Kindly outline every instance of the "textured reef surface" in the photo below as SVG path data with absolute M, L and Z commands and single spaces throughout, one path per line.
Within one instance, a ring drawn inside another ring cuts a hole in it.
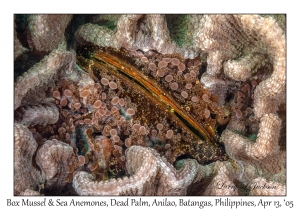
M 156 14 L 138 15 L 53 15 L 25 15 L 19 14 L 14 16 L 14 62 L 15 72 L 14 95 L 14 195 L 246 195 L 286 195 L 286 58 L 285 15 L 160 15 Z

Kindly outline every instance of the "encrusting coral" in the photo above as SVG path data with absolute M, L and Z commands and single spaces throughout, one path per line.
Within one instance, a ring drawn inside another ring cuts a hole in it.
M 85 172 L 80 172 L 76 174 L 73 181 L 73 185 L 76 191 L 80 195 L 186 195 L 187 187 L 188 186 L 206 176 L 207 166 L 201 166 L 194 160 L 189 159 L 183 161 L 180 169 L 176 170 L 164 157 L 160 157 L 158 153 L 154 149 L 137 146 L 133 146 L 128 149 L 126 156 L 127 161 L 126 166 L 130 177 L 125 177 L 121 179 L 98 182 L 94 181 L 93 176 Z
M 216 172 L 216 174 L 209 185 L 206 189 L 205 191 L 205 195 L 216 195 L 233 196 L 238 195 L 238 191 L 237 188 L 233 182 L 232 180 L 231 182 L 232 176 L 231 171 L 228 170 L 228 168 L 231 169 L 230 167 L 226 167 L 227 163 L 225 162 L 221 162 L 217 161 L 215 165 L 214 169 Z
M 22 105 L 30 105 L 38 103 L 45 103 L 49 101 L 45 97 L 45 91 L 43 88 L 50 86 L 50 87 L 56 85 L 52 82 L 59 79 L 64 75 L 68 75 L 70 71 L 71 71 L 75 64 L 75 59 L 74 55 L 70 52 L 65 51 L 61 50 L 53 50 L 50 54 L 44 57 L 41 61 L 26 72 L 20 77 L 19 76 L 15 83 L 15 87 L 14 92 L 15 96 L 14 101 L 14 108 L 15 110 Z
M 73 173 L 78 166 L 78 161 L 73 148 L 69 145 L 60 141 L 54 139 L 52 140 L 47 140 L 42 146 L 42 147 L 38 149 L 36 157 L 36 161 L 46 179 L 48 186 L 54 186 L 62 189 L 64 185 L 72 180 Z
M 264 18 L 258 15 L 207 15 L 201 21 L 201 25 L 198 36 L 197 43 L 199 47 L 209 54 L 207 60 L 208 65 L 207 72 L 212 75 L 217 76 L 223 69 L 226 76 L 236 81 L 245 81 L 251 78 L 254 73 L 258 72 L 263 65 L 268 62 L 272 63 L 273 67 L 273 71 L 270 77 L 261 82 L 257 87 L 254 94 L 254 108 L 255 116 L 260 119 L 264 113 L 271 113 L 277 111 L 278 106 L 283 100 L 285 92 L 285 83 L 286 65 L 285 60 L 286 54 L 285 37 L 284 33 L 273 18 Z
M 57 122 L 59 117 L 59 112 L 57 108 L 54 104 L 45 104 L 41 105 L 39 104 L 31 106 L 24 106 L 19 109 L 18 110 L 15 114 L 15 121 L 27 126 L 29 125 L 44 124 L 49 124 L 47 123 L 53 124 Z
M 136 14 L 132 15 L 124 15 L 116 17 L 117 21 L 117 25 L 116 29 L 112 30 L 104 26 L 90 23 L 80 26 L 75 35 L 76 39 L 81 43 L 91 43 L 98 46 L 108 46 L 116 48 L 120 48 L 123 47 L 129 50 L 137 50 L 139 49 L 144 51 L 155 50 L 163 54 L 180 54 L 185 58 L 194 58 L 201 53 L 199 49 L 193 46 L 194 34 L 195 29 L 199 26 L 199 21 L 202 17 L 202 15 L 190 15 L 181 19 L 175 15 L 168 16 L 169 20 L 163 15 L 150 14 L 146 15 L 139 15 Z M 171 35 L 166 21 L 172 22 L 173 28 L 180 27 L 182 31 L 185 29 L 189 35 L 177 35 L 174 31 L 174 36 Z M 171 37 L 176 37 L 176 35 L 183 39 L 187 37 L 180 45 L 175 42 L 178 40 L 172 40 Z M 102 15 L 101 14 L 99 18 L 100 20 Z
M 162 15 L 155 14 L 135 15 L 29 15 L 23 31 L 15 19 L 15 63 L 22 62 L 25 53 L 44 57 L 16 80 L 14 90 L 15 130 L 14 195 L 192 195 L 286 195 L 285 109 L 286 63 L 285 29 L 281 16 L 278 23 L 272 16 L 248 15 Z M 203 179 L 210 184 L 202 184 Z M 24 35 L 26 39 L 19 40 Z
M 66 14 L 67 15 L 51 14 L 40 14 L 38 15 L 30 15 L 28 18 L 28 25 L 26 33 L 27 33 L 27 40 L 30 48 L 33 53 L 43 55 L 50 53 L 53 50 L 57 48 L 59 44 L 63 41 L 64 37 L 65 30 L 72 19 L 72 15 Z
M 229 130 L 224 131 L 221 138 L 224 142 L 226 151 L 228 155 L 240 164 L 244 161 L 248 164 L 256 165 L 258 171 L 262 170 L 260 176 L 266 177 L 271 180 L 274 175 L 281 186 L 285 179 L 285 151 L 280 151 L 279 143 L 281 124 L 281 120 L 276 113 L 279 106 L 285 102 L 285 76 L 286 72 L 285 55 L 285 34 L 273 18 L 264 18 L 257 15 L 207 15 L 202 20 L 202 26 L 199 34 L 198 45 L 205 51 L 209 53 L 208 58 L 208 68 L 207 72 L 214 77 L 218 78 L 218 74 L 223 70 L 225 75 L 237 81 L 245 81 L 248 79 L 262 79 L 265 75 L 263 65 L 268 62 L 272 64 L 272 73 L 265 79 L 256 86 L 250 100 L 254 100 L 252 107 L 254 114 L 252 122 L 255 120 L 259 121 L 259 128 L 257 136 L 256 143 Z M 273 195 L 282 193 L 281 188 L 272 192 Z M 255 171 L 255 175 L 248 181 L 247 186 L 250 180 L 259 175 Z M 238 93 L 243 98 L 246 96 L 243 92 Z M 245 122 L 239 121 L 240 125 Z
M 15 132 L 14 137 L 15 141 L 14 146 L 15 146 L 14 153 L 14 184 L 15 194 L 17 195 L 28 189 L 34 188 L 38 187 L 40 181 L 40 174 L 38 170 L 33 167 L 32 163 L 32 159 L 38 145 L 34 138 L 32 134 L 26 126 L 16 123 L 15 122 L 14 127 Z

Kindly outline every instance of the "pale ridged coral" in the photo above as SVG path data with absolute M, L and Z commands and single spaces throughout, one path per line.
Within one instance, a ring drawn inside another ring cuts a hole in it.
M 195 40 L 197 36 L 196 29 L 199 28 L 200 22 L 201 18 L 202 20 L 203 15 L 195 14 L 181 15 L 171 14 L 167 14 L 169 15 L 165 15 L 167 22 L 168 31 L 169 31 L 171 40 L 176 43 L 176 44 L 180 49 L 182 55 L 186 58 L 192 58 L 197 57 L 200 53 L 200 57 L 204 57 L 203 52 L 197 47 L 196 46 L 194 40 Z
M 20 195 L 25 196 L 38 196 L 41 194 L 37 191 L 31 190 L 30 189 L 26 189 L 24 192 L 20 193 Z
M 248 164 L 255 165 L 267 178 L 274 177 L 281 182 L 285 180 L 285 151 L 279 150 L 278 139 L 279 139 L 280 123 L 279 119 L 275 114 L 270 114 L 262 118 L 263 122 L 260 126 L 258 137 L 255 143 L 248 139 L 238 134 L 234 133 L 230 131 L 224 131 L 222 135 L 222 139 L 224 142 L 226 151 L 228 152 L 229 156 L 238 162 L 242 161 Z M 278 178 L 276 174 L 281 174 Z M 269 129 L 273 127 L 273 130 Z
M 78 161 L 76 156 L 71 146 L 55 139 L 51 140 L 48 140 L 43 144 L 41 148 L 38 149 L 36 157 L 36 162 L 42 171 L 42 175 L 46 178 L 46 187 L 49 188 L 53 187 L 58 188 L 62 188 L 68 183 L 72 182 L 73 173 L 78 166 Z
M 15 81 L 14 90 L 15 97 L 14 104 L 14 109 L 16 109 L 21 105 L 33 104 L 36 102 L 47 102 L 45 96 L 41 98 L 34 96 L 40 94 L 44 94 L 45 90 L 42 89 L 48 86 L 54 86 L 53 80 L 56 80 L 62 76 L 62 74 L 67 74 L 70 69 L 74 67 L 75 61 L 74 55 L 70 52 L 59 50 L 55 50 L 45 57 L 37 64 L 30 69 L 20 77 L 19 76 L 16 82 Z M 26 96 L 29 98 L 24 100 L 28 102 L 22 102 Z
M 28 43 L 30 48 L 34 53 L 44 55 L 49 53 L 53 50 L 58 47 L 59 44 L 63 41 L 64 37 L 65 30 L 69 23 L 72 18 L 72 15 L 66 14 L 67 15 L 45 14 L 40 14 L 38 15 L 30 15 L 28 19 L 27 35 Z
M 14 194 L 17 195 L 23 192 L 28 189 L 34 190 L 38 189 L 41 179 L 39 171 L 32 165 L 33 157 L 35 152 L 37 148 L 37 144 L 31 133 L 28 128 L 21 124 L 15 123 L 14 126 L 14 132 L 15 130 L 14 139 L 15 142 L 14 145 Z
M 168 19 L 174 25 L 168 25 L 165 15 L 150 14 L 148 15 L 139 15 L 136 14 L 132 15 L 122 15 L 118 20 L 116 29 L 112 30 L 104 26 L 89 23 L 81 26 L 75 35 L 77 40 L 81 43 L 91 43 L 103 47 L 107 46 L 119 48 L 124 47 L 129 50 L 135 50 L 140 49 L 144 51 L 155 50 L 164 54 L 180 54 L 185 58 L 194 58 L 199 55 L 200 51 L 194 45 L 193 38 L 197 35 L 193 33 L 198 25 L 202 16 L 196 15 L 189 15 L 180 19 L 170 15 Z M 186 30 L 185 34 L 175 35 L 171 38 L 170 35 L 168 26 L 174 28 L 178 26 L 183 26 L 182 30 Z M 181 35 L 180 41 L 171 39 Z
M 251 78 L 252 74 L 256 72 L 258 68 L 270 61 L 273 65 L 273 72 L 271 76 L 260 83 L 256 89 L 254 94 L 255 100 L 254 110 L 256 118 L 260 118 L 264 113 L 275 112 L 282 101 L 285 93 L 285 80 L 286 68 L 285 58 L 286 54 L 285 37 L 284 33 L 273 18 L 264 18 L 257 15 L 206 15 L 202 19 L 197 41 L 199 47 L 209 54 L 207 59 L 208 67 L 207 72 L 212 75 L 220 74 L 224 67 L 224 74 L 237 81 L 244 81 Z
M 76 32 L 75 36 L 78 42 L 81 43 L 93 43 L 93 44 L 105 47 L 108 46 L 113 47 L 117 47 L 117 43 L 114 32 L 111 30 L 103 26 L 99 26 L 95 24 L 88 23 L 80 27 Z
M 232 172 L 227 169 L 231 169 L 231 168 L 226 166 L 229 164 L 225 162 L 221 162 L 217 161 L 215 165 L 214 170 L 216 174 L 207 188 L 205 192 L 206 195 L 210 195 L 227 196 L 231 196 L 238 195 L 238 190 L 234 183 L 232 181 Z
M 15 121 L 22 124 L 27 126 L 31 125 L 42 124 L 46 125 L 47 124 L 53 124 L 57 122 L 59 118 L 59 112 L 57 108 L 54 104 L 36 104 L 38 105 L 28 106 L 24 106 L 17 110 L 15 114 Z
M 253 16 L 253 18 L 245 16 L 241 18 L 242 25 L 248 26 L 244 28 L 248 33 L 256 35 L 261 43 L 262 47 L 270 57 L 273 64 L 273 72 L 271 76 L 267 79 L 261 82 L 256 89 L 254 95 L 255 99 L 254 110 L 256 116 L 261 117 L 264 113 L 273 112 L 277 110 L 278 106 L 283 100 L 283 95 L 285 94 L 286 76 L 286 47 L 285 36 L 282 30 L 278 26 L 274 19 L 270 18 L 264 19 L 258 16 Z M 265 104 L 269 104 L 266 108 Z
M 227 162 L 227 161 L 217 164 L 214 169 L 214 177 L 209 185 L 206 189 L 204 194 L 207 195 L 272 195 L 286 195 L 285 174 L 286 173 L 285 169 L 277 173 L 273 170 L 271 175 L 270 173 L 258 163 L 250 163 L 246 161 L 239 160 L 235 162 Z M 285 155 L 280 155 L 280 158 L 285 158 Z M 270 165 L 277 165 L 273 161 Z M 263 178 L 263 176 L 264 176 L 269 178 Z
M 229 61 L 233 62 L 232 59 L 236 60 L 236 65 L 238 67 L 243 65 L 241 64 L 246 62 L 243 60 L 248 60 L 248 62 L 256 62 L 249 66 L 254 66 L 259 63 L 261 59 L 253 60 L 249 60 L 253 57 L 244 57 L 245 55 L 249 56 L 255 53 L 262 53 L 258 50 L 262 51 L 260 42 L 256 42 L 254 35 L 244 29 L 249 26 L 242 24 L 242 19 L 246 17 L 245 15 L 205 15 L 201 20 L 201 25 L 198 30 L 198 34 L 196 42 L 199 47 L 209 54 L 207 59 L 208 65 L 207 72 L 213 75 L 219 74 L 224 67 L 224 71 L 229 73 L 223 63 Z M 248 78 L 252 69 L 250 69 L 245 72 L 240 71 L 243 75 L 238 74 L 233 67 L 233 72 L 229 74 L 235 79 L 234 77 L 237 76 L 244 80 Z M 251 20 L 255 16 L 248 16 Z M 226 67 L 232 67 L 232 64 L 230 64 Z M 243 58 L 240 60 L 237 59 Z M 246 73 L 248 76 L 247 78 Z
M 224 75 L 236 81 L 245 81 L 250 79 L 251 83 L 247 84 L 236 93 L 236 101 L 233 115 L 226 130 L 222 133 L 221 140 L 224 142 L 226 151 L 230 158 L 234 160 L 233 163 L 226 163 L 227 170 L 231 171 L 231 175 L 224 178 L 229 178 L 229 182 L 235 180 L 244 184 L 249 190 L 252 182 L 258 177 L 263 177 L 274 185 L 278 186 L 279 190 L 275 192 L 269 192 L 270 194 L 285 194 L 284 185 L 286 177 L 285 160 L 286 152 L 280 145 L 279 141 L 282 139 L 282 131 L 281 120 L 276 113 L 280 104 L 285 103 L 285 86 L 286 82 L 285 55 L 286 49 L 284 32 L 277 24 L 275 20 L 269 17 L 267 19 L 257 15 L 205 15 L 201 21 L 201 27 L 199 31 L 199 39 L 196 40 L 199 47 L 208 53 L 207 63 L 208 63 L 207 75 L 200 80 L 209 88 L 216 92 L 214 81 L 222 80 L 226 85 Z M 253 135 L 257 134 L 256 143 L 241 134 Z M 220 168 L 217 168 L 218 174 L 223 172 Z M 259 122 L 259 128 L 257 132 L 255 127 Z M 215 179 L 222 179 L 219 174 Z M 260 193 L 267 194 L 267 189 Z M 272 71 L 268 70 L 271 63 Z M 259 182 L 257 185 L 264 184 Z M 229 88 L 226 93 L 230 92 Z M 209 191 L 214 194 L 213 190 Z
M 278 142 L 279 138 L 279 134 L 281 126 L 281 120 L 277 115 L 273 114 L 267 114 L 262 117 L 260 121 L 258 135 L 255 143 L 252 142 L 243 137 L 228 130 L 223 132 L 222 136 L 222 140 L 224 141 L 227 151 L 231 156 L 236 157 L 242 156 L 247 157 L 253 159 L 260 160 L 275 154 L 279 152 L 279 147 Z
M 135 31 L 136 31 L 138 19 L 139 20 L 143 15 L 138 15 L 133 14 L 133 15 L 122 15 L 118 21 L 118 25 L 116 34 L 118 45 L 119 46 L 121 47 L 122 46 L 128 49 L 132 48 L 133 45 L 135 41 L 136 35 Z M 120 35 L 120 39 L 119 37 Z
M 265 58 L 263 55 L 255 54 L 250 54 L 245 56 L 238 60 L 228 60 L 224 65 L 224 74 L 228 77 L 233 79 L 237 81 L 245 81 L 251 77 L 253 73 L 255 73 L 259 67 L 261 67 L 263 63 L 264 65 Z
M 277 23 L 282 30 L 286 33 L 286 14 L 261 14 L 262 17 L 271 17 L 275 20 L 276 20 Z
M 73 185 L 78 194 L 83 195 L 185 195 L 188 186 L 192 183 L 198 181 L 205 176 L 206 176 L 205 167 L 201 166 L 194 160 L 185 160 L 181 169 L 177 170 L 154 150 L 150 148 L 146 148 L 138 146 L 133 146 L 128 149 L 126 156 L 126 167 L 130 176 L 129 178 L 125 177 L 121 179 L 100 182 L 94 181 L 92 176 L 86 172 L 80 172 L 76 174 L 73 181 Z
M 256 177 L 263 177 L 271 181 L 274 186 L 278 186 L 281 190 L 276 192 L 285 195 L 285 191 L 282 190 L 285 185 L 286 175 L 286 151 L 281 151 L 278 143 L 281 121 L 277 115 L 273 114 L 266 114 L 261 118 L 261 122 L 259 126 L 258 136 L 255 143 L 248 139 L 240 135 L 228 130 L 224 131 L 221 138 L 224 142 L 227 154 L 235 161 L 236 167 L 239 170 L 234 170 L 231 165 L 227 165 L 227 170 L 231 171 L 231 181 L 237 180 L 249 187 Z M 257 183 L 258 188 L 261 183 Z M 270 192 L 271 194 L 275 192 Z

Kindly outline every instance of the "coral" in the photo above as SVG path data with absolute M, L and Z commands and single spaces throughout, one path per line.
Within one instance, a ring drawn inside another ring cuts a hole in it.
M 235 172 L 227 163 L 227 170 L 234 172 L 229 176 L 221 177 L 217 174 L 215 179 L 231 181 L 237 180 L 250 188 L 251 183 L 258 177 L 263 177 L 267 179 L 256 184 L 270 183 L 277 186 L 279 190 L 270 192 L 254 190 L 252 194 L 258 193 L 267 194 L 285 194 L 285 151 L 280 148 L 279 142 L 282 135 L 281 118 L 276 114 L 281 104 L 285 103 L 285 77 L 286 72 L 285 65 L 285 37 L 284 33 L 273 18 L 266 18 L 256 15 L 208 15 L 203 17 L 197 42 L 200 48 L 208 53 L 207 62 L 208 66 L 206 79 L 201 80 L 208 88 L 213 89 L 216 93 L 216 87 L 212 84 L 219 79 L 223 84 L 227 82 L 221 75 L 224 75 L 236 81 L 243 81 L 245 82 L 236 95 L 236 102 L 232 103 L 233 116 L 228 125 L 226 130 L 222 133 L 221 139 L 224 143 L 226 152 L 238 165 L 234 167 L 240 168 Z M 255 143 L 241 134 L 248 135 L 258 135 L 255 139 Z M 218 173 L 223 174 L 222 169 L 217 168 Z M 270 71 L 270 63 L 273 67 Z M 226 95 L 226 92 L 220 93 Z
M 284 32 L 286 33 L 286 15 L 284 14 L 263 14 L 260 16 L 265 17 L 271 17 L 276 20 L 277 23 Z
M 100 46 L 104 46 L 117 47 L 117 43 L 114 32 L 107 28 L 102 26 L 99 26 L 95 24 L 87 23 L 79 28 L 75 34 L 76 38 L 79 43 L 93 43 Z
M 128 149 L 126 156 L 126 167 L 130 176 L 122 178 L 122 179 L 99 182 L 94 181 L 92 176 L 86 172 L 80 172 L 76 174 L 73 181 L 73 185 L 76 191 L 80 195 L 185 195 L 187 187 L 192 183 L 199 180 L 206 175 L 205 170 L 206 166 L 201 166 L 194 160 L 184 160 L 182 164 L 181 169 L 177 170 L 154 150 L 150 148 L 146 148 L 138 146 L 133 146 Z
M 277 115 L 273 114 L 267 114 L 261 118 L 261 122 L 259 126 L 258 136 L 255 143 L 248 139 L 242 136 L 231 131 L 227 130 L 223 132 L 221 137 L 224 142 L 226 151 L 229 156 L 238 161 L 243 161 L 249 164 L 255 165 L 263 171 L 267 177 L 273 176 L 274 175 L 285 171 L 285 151 L 281 151 L 278 143 L 279 137 L 280 128 L 281 120 Z M 285 180 L 285 177 L 283 177 L 281 181 Z
M 201 20 L 201 25 L 198 36 L 197 43 L 199 47 L 209 54 L 207 60 L 208 65 L 207 72 L 212 75 L 218 75 L 223 68 L 226 76 L 238 81 L 244 81 L 248 79 L 263 65 L 267 62 L 273 63 L 273 71 L 271 76 L 260 83 L 257 87 L 254 94 L 254 113 L 257 118 L 261 118 L 264 113 L 274 112 L 278 109 L 278 105 L 282 102 L 285 92 L 285 82 L 286 66 L 285 59 L 286 55 L 285 34 L 273 18 L 264 18 L 257 15 L 206 15 Z
M 47 140 L 37 152 L 36 159 L 37 165 L 42 169 L 42 174 L 46 180 L 46 187 L 50 188 L 55 186 L 57 188 L 61 188 L 72 180 L 73 173 L 78 166 L 77 158 L 71 146 L 65 143 L 59 141 L 55 139 L 51 140 Z
M 15 195 L 223 195 L 286 195 L 286 138 L 286 100 L 285 96 L 286 72 L 285 19 L 281 16 L 237 15 L 180 15 L 134 14 L 130 15 L 32 15 L 15 17 L 15 63 L 22 67 L 22 62 L 37 63 L 15 81 L 15 177 Z M 40 61 L 33 60 L 33 55 L 44 56 Z M 20 20 L 28 17 L 28 26 Z M 32 50 L 26 52 L 26 46 Z M 47 29 L 54 33 L 46 33 Z
M 38 196 L 41 194 L 37 191 L 31 190 L 30 189 L 26 189 L 25 191 L 20 194 L 20 195 L 25 196 Z
M 171 15 L 166 19 L 165 15 L 150 14 L 148 15 L 125 15 L 114 17 L 114 19 L 118 19 L 116 29 L 112 30 L 104 26 L 90 23 L 80 26 L 79 30 L 76 32 L 75 36 L 79 43 L 91 43 L 95 45 L 103 47 L 108 46 L 116 48 L 124 47 L 128 50 L 135 50 L 139 49 L 144 51 L 155 50 L 164 54 L 180 54 L 185 58 L 194 58 L 201 52 L 193 46 L 193 39 L 197 35 L 193 33 L 197 27 L 202 16 L 196 15 L 192 15 L 182 18 L 183 17 L 178 18 Z M 177 44 L 178 40 L 174 38 L 179 35 L 172 35 L 172 39 L 170 36 L 169 31 L 180 26 L 186 29 L 187 39 L 185 35 L 181 35 L 181 43 Z M 175 25 L 167 24 L 167 19 Z
M 236 180 L 253 189 L 252 183 L 256 184 L 257 188 L 265 185 L 262 183 L 267 183 L 278 190 L 273 192 L 267 189 L 260 191 L 257 189 L 250 193 L 257 193 L 274 195 L 276 194 L 285 195 L 286 165 L 286 152 L 281 150 L 278 143 L 281 121 L 277 115 L 271 113 L 263 116 L 260 121 L 258 135 L 255 143 L 244 137 L 229 130 L 224 131 L 221 137 L 224 142 L 227 154 L 232 158 L 237 165 L 235 171 L 230 164 L 226 164 L 227 170 L 231 172 L 230 177 L 231 177 L 230 181 Z M 221 174 L 223 169 L 217 169 Z M 260 176 L 260 181 L 255 180 Z
M 19 109 L 15 112 L 15 121 L 22 124 L 27 126 L 31 125 L 42 124 L 42 123 L 45 125 L 49 123 L 49 124 L 53 124 L 57 122 L 59 117 L 59 112 L 56 106 L 52 104 L 46 104 L 42 105 L 40 104 L 36 104 L 38 105 L 30 106 L 24 106 Z
M 224 65 L 224 74 L 228 77 L 233 79 L 237 81 L 245 81 L 251 77 L 252 73 L 255 73 L 260 66 L 259 65 L 264 62 L 265 59 L 264 56 L 258 54 L 258 55 L 249 54 L 236 61 L 237 60 L 228 60 Z
M 279 146 L 278 142 L 281 122 L 280 118 L 276 115 L 271 113 L 272 114 L 267 114 L 263 116 L 260 120 L 258 135 L 255 143 L 245 140 L 237 134 L 232 133 L 232 131 L 227 131 L 223 132 L 222 137 L 226 146 L 226 151 L 232 155 L 230 156 L 245 156 L 252 159 L 260 160 L 275 154 L 279 152 Z
M 44 14 L 40 14 L 38 15 L 30 15 L 28 18 L 27 35 L 28 43 L 30 48 L 34 53 L 44 55 L 49 53 L 53 50 L 58 47 L 59 44 L 63 41 L 64 37 L 65 30 L 73 16 L 68 14 L 66 15 Z
M 52 86 L 54 86 L 53 80 L 58 80 L 62 75 L 60 74 L 68 74 L 68 70 L 72 69 L 75 63 L 74 55 L 70 52 L 59 50 L 53 50 L 48 56 L 44 57 L 41 61 L 26 72 L 20 77 L 19 76 L 16 82 L 15 81 L 14 90 L 15 95 L 14 102 L 14 109 L 16 109 L 21 105 L 34 104 L 40 102 L 48 102 L 43 98 L 45 98 L 44 94 L 45 90 L 41 89 L 48 85 L 47 83 L 51 83 Z M 39 94 L 43 94 L 39 97 L 32 97 L 33 94 L 35 96 Z M 30 98 L 26 100 L 26 96 Z M 22 102 L 22 100 L 26 101 L 28 102 Z
M 237 188 L 233 182 L 231 181 L 232 177 L 231 171 L 228 170 L 228 167 L 226 167 L 227 162 L 221 162 L 217 161 L 214 168 L 216 174 L 215 175 L 208 187 L 206 189 L 205 194 L 208 195 L 228 196 L 231 196 L 238 195 L 238 191 Z
M 40 174 L 36 168 L 32 164 L 34 154 L 37 148 L 37 144 L 31 133 L 27 127 L 21 124 L 15 123 L 14 128 L 15 133 L 14 136 L 14 148 L 15 146 L 14 153 L 14 194 L 17 195 L 22 193 L 26 190 L 33 190 L 37 189 L 40 181 L 41 181 Z

